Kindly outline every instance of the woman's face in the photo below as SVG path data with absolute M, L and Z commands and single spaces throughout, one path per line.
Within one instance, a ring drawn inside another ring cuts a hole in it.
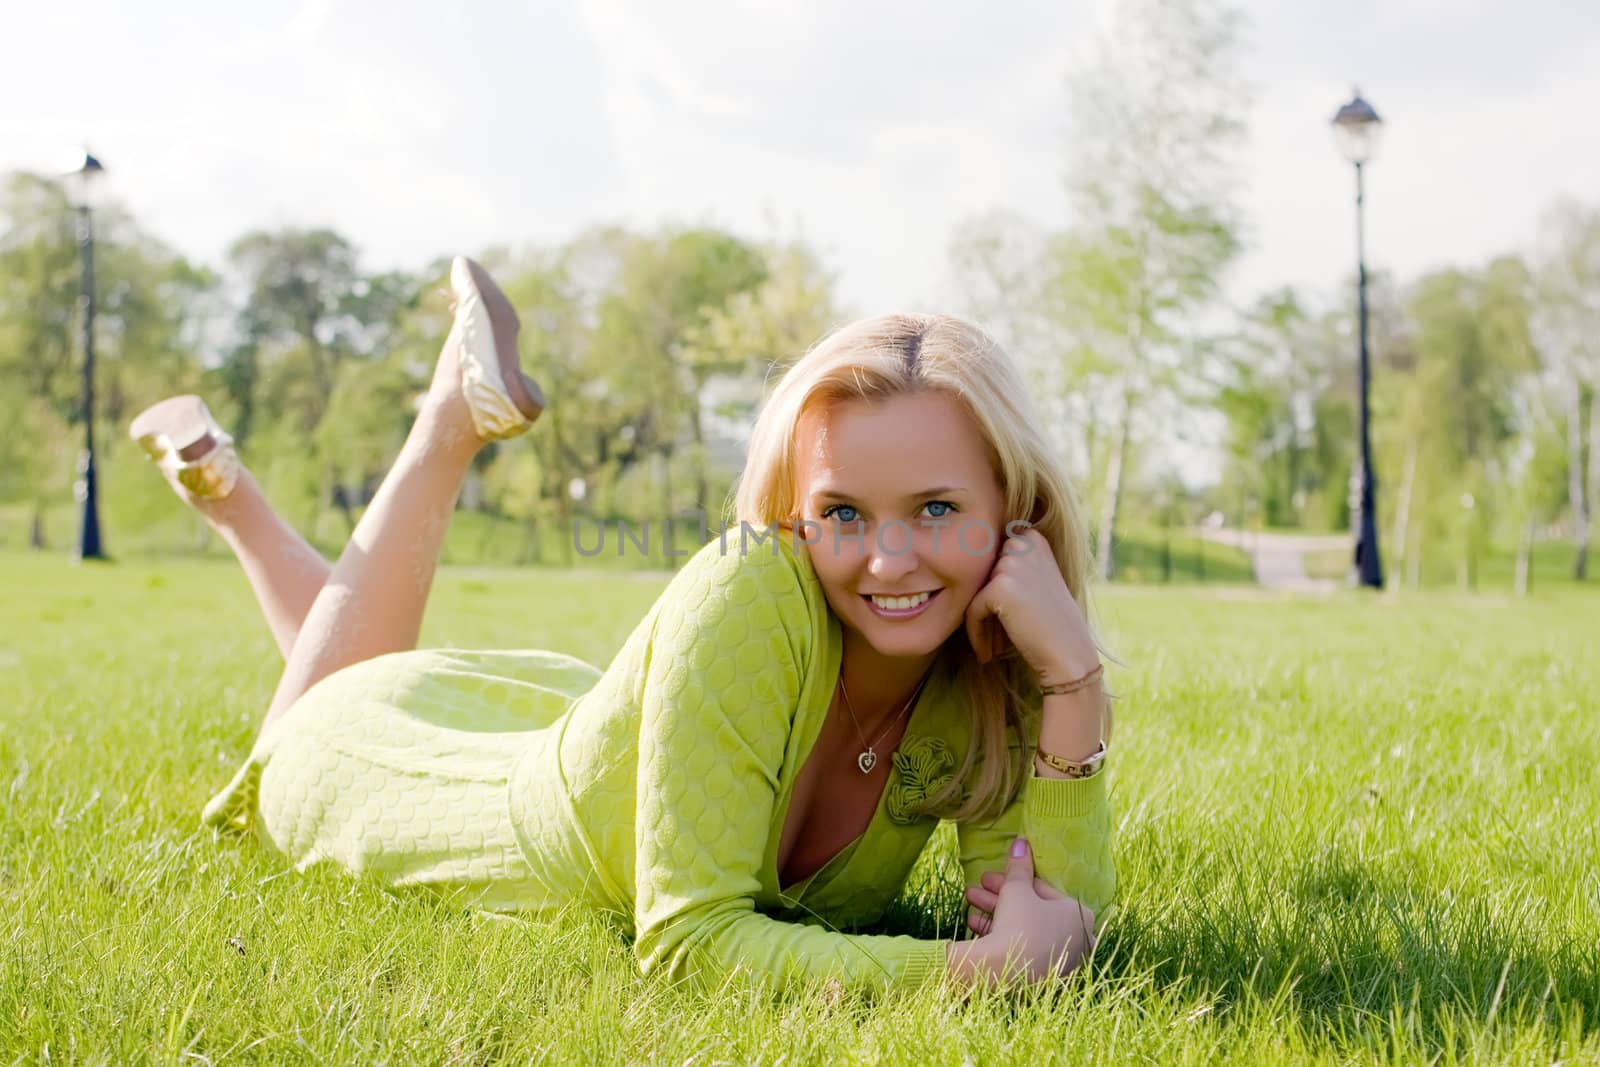
M 796 445 L 800 516 L 805 522 L 793 535 L 804 540 L 828 600 L 843 626 L 860 634 L 880 655 L 921 656 L 934 652 L 964 621 L 965 609 L 986 581 L 1006 534 L 1002 492 L 977 425 L 958 400 L 944 392 L 926 391 L 881 402 L 850 400 L 807 412 L 799 423 Z

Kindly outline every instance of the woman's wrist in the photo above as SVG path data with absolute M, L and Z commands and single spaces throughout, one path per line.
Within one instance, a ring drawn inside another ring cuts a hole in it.
M 1082 649 L 1066 652 L 1036 671 L 1040 687 L 1070 685 L 1081 681 L 1101 666 L 1098 651 L 1092 648 Z
M 946 967 L 948 976 L 962 986 L 970 988 L 998 980 L 1007 966 L 1007 959 L 996 956 L 994 942 L 983 937 L 969 940 L 953 940 L 946 942 Z
M 1102 712 L 1105 701 L 1104 691 L 1097 679 L 1094 684 L 1072 693 L 1046 695 L 1043 700 L 1038 749 L 1070 761 L 1081 762 L 1090 759 L 1098 750 L 1102 741 Z M 1034 762 L 1036 776 L 1065 779 L 1065 773 L 1050 766 L 1036 756 Z
M 945 962 L 947 975 L 965 985 L 970 985 L 976 969 L 975 954 L 975 940 L 951 940 L 946 942 Z

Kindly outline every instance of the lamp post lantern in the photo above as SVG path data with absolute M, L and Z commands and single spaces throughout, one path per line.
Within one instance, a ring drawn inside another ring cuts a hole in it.
M 1377 532 L 1376 507 L 1376 481 L 1370 445 L 1369 406 L 1370 370 L 1367 283 L 1364 250 L 1364 166 L 1373 157 L 1381 131 L 1381 120 L 1375 110 L 1356 90 L 1353 99 L 1339 109 L 1332 121 L 1336 139 L 1342 152 L 1355 167 L 1358 279 L 1360 482 L 1359 491 L 1359 520 L 1354 559 L 1358 584 L 1380 590 L 1384 584 Z
M 78 238 L 82 261 L 81 299 L 82 307 L 83 379 L 81 399 L 85 446 L 79 464 L 80 478 L 74 488 L 81 506 L 80 532 L 77 555 L 80 560 L 103 560 L 99 521 L 94 436 L 94 318 L 95 312 L 93 207 L 93 198 L 105 169 L 97 158 L 86 152 L 82 166 L 66 176 L 67 189 L 78 214 Z

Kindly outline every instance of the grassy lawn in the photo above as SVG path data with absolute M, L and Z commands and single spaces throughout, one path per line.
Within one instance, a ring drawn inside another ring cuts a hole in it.
M 1469 573 L 1478 591 L 1489 593 L 1512 593 L 1515 589 L 1516 557 L 1514 548 L 1496 545 L 1486 549 L 1473 561 L 1474 567 L 1470 572 L 1459 556 L 1437 551 L 1426 556 L 1416 574 L 1417 584 L 1424 588 L 1461 588 Z M 1536 544 L 1531 555 L 1531 585 L 1535 590 L 1578 586 L 1571 577 L 1575 551 L 1569 542 L 1544 541 Z M 1349 577 L 1352 565 L 1352 548 L 1340 548 L 1307 553 L 1304 562 L 1308 576 L 1343 581 Z M 1410 590 L 1412 574 L 1403 559 L 1386 546 L 1382 551 L 1386 580 Z M 1591 584 L 1600 589 L 1600 583 L 1591 579 Z
M 131 561 L 95 568 L 15 552 L 0 555 L 0 912 L 9 916 L 0 966 L 0 1058 L 25 1062 L 831 1062 L 1024 1063 L 1047 1062 L 1600 1062 L 1600 599 L 1547 586 L 1528 600 L 1431 592 L 1392 599 L 1284 600 L 1247 587 L 1118 588 L 1099 599 L 1100 620 L 1120 661 L 1112 682 L 1122 696 L 1113 748 L 1121 904 L 1090 972 L 1048 995 L 960 997 L 935 990 L 878 1000 L 684 991 L 638 976 L 625 941 L 585 915 L 547 924 L 489 919 L 422 895 L 392 896 L 338 873 L 283 874 L 257 847 L 200 831 L 197 813 L 244 753 L 278 672 L 278 656 L 236 567 L 215 561 Z M 661 588 L 660 576 L 451 568 L 440 574 L 425 644 L 555 648 L 604 663 Z M 932 853 L 899 921 L 928 930 L 950 901 Z
M 1249 554 L 1231 545 L 1205 540 L 1189 529 L 1163 529 L 1135 526 L 1118 533 L 1115 578 L 1118 582 L 1146 584 L 1157 583 L 1249 583 L 1253 581 L 1253 566 Z

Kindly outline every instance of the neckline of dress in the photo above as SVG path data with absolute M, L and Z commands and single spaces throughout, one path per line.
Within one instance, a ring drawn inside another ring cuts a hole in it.
M 803 562 L 803 569 L 826 617 L 824 631 L 827 644 L 824 678 L 830 679 L 829 685 L 815 687 L 824 693 L 823 699 L 804 703 L 797 714 L 810 716 L 805 728 L 804 747 L 790 768 L 780 796 L 770 863 L 772 877 L 780 898 L 786 898 L 793 892 L 804 893 L 820 875 L 828 872 L 830 882 L 849 864 L 862 843 L 877 831 L 883 821 L 886 802 L 896 773 L 892 758 L 909 737 L 920 736 L 916 728 L 931 713 L 926 710 L 932 706 L 931 694 L 937 691 L 933 676 L 945 670 L 943 662 L 938 660 L 930 669 L 930 675 L 911 710 L 902 734 L 893 751 L 886 754 L 889 769 L 870 818 L 860 834 L 848 841 L 812 873 L 790 884 L 784 885 L 777 855 L 790 813 L 797 777 L 813 753 L 835 691 L 842 662 L 843 642 L 842 625 L 828 604 L 808 559 Z M 797 717 L 795 732 L 803 726 Z M 840 867 L 829 872 L 837 862 Z

